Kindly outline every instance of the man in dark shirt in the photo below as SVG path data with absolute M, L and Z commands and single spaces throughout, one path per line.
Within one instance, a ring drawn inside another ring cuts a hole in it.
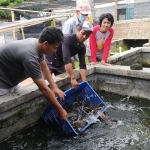
M 88 39 L 90 35 L 93 31 L 93 27 L 92 24 L 86 21 L 83 23 L 78 25 L 77 28 L 77 33 L 75 34 L 66 35 L 65 34 L 63 43 L 59 46 L 57 52 L 52 55 L 46 55 L 45 58 L 47 64 L 52 74 L 53 73 L 56 75 L 66 72 L 69 73 L 71 79 L 71 83 L 73 88 L 77 88 L 78 87 L 78 83 L 75 78 L 73 70 L 72 62 L 71 57 L 76 55 L 77 54 L 78 54 L 80 66 L 80 73 L 82 81 L 85 81 L 86 79 L 86 69 L 85 56 L 86 50 L 85 46 L 83 42 Z
M 46 27 L 41 33 L 39 39 L 31 38 L 28 39 L 15 41 L 4 45 L 0 47 L 0 95 L 5 95 L 3 94 L 14 92 L 18 90 L 18 84 L 24 80 L 30 77 L 35 83 L 36 84 L 47 99 L 54 107 L 57 111 L 61 119 L 66 120 L 67 118 L 67 114 L 66 112 L 57 100 L 55 96 L 56 93 L 60 98 L 60 99 L 64 99 L 65 94 L 57 86 L 52 77 L 48 67 L 44 59 L 44 54 L 49 55 L 49 54 L 53 54 L 57 49 L 59 45 L 63 40 L 63 33 L 58 29 L 54 27 Z M 51 89 L 47 86 L 45 81 L 43 77 L 43 74 L 45 78 L 50 84 Z

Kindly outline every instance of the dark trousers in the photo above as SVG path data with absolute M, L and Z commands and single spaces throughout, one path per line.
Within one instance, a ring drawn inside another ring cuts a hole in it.
M 65 72 L 66 72 L 64 66 L 65 65 L 59 66 L 61 67 L 56 67 L 52 65 L 48 65 L 49 68 L 52 75 L 54 73 L 55 76 L 59 75 Z

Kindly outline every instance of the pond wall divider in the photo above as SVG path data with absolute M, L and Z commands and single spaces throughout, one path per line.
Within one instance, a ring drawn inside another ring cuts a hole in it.
M 120 63 L 120 65 L 122 61 L 126 62 L 125 59 L 129 59 L 132 55 L 133 59 L 135 55 L 139 55 L 140 52 L 146 53 L 150 52 L 150 48 L 145 48 L 139 47 L 128 51 L 111 56 L 108 61 L 114 65 L 109 66 L 103 66 L 98 63 L 92 66 L 87 66 L 87 80 L 90 84 L 97 92 L 103 90 L 107 92 L 113 92 L 122 95 L 130 95 L 135 97 L 144 98 L 150 99 L 150 91 L 149 93 L 150 85 L 150 68 L 143 68 L 143 70 L 130 70 L 130 66 L 117 65 Z M 0 141 L 11 136 L 13 134 L 38 121 L 41 116 L 41 114 L 48 105 L 49 104 L 36 85 L 32 84 L 31 86 L 26 87 L 19 90 L 18 93 L 8 94 L 0 97 Z M 64 91 L 71 87 L 69 75 L 65 78 L 64 78 L 60 75 L 54 79 L 57 85 Z M 79 69 L 74 69 L 75 75 L 79 82 L 81 81 L 79 71 Z

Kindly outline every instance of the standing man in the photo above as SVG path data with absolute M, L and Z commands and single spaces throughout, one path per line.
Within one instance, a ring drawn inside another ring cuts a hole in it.
M 62 120 L 66 120 L 67 118 L 67 114 L 66 112 L 59 103 L 56 98 L 55 95 L 56 93 L 60 98 L 61 100 L 64 99 L 64 94 L 57 86 L 52 77 L 48 67 L 44 59 L 43 53 L 44 54 L 48 54 L 46 55 L 52 54 L 56 51 L 59 45 L 63 40 L 63 36 L 62 31 L 54 27 L 48 27 L 44 29 L 40 35 L 38 40 L 34 38 L 24 39 L 26 40 L 20 40 L 12 42 L 0 47 L 0 95 L 3 95 L 7 93 L 15 92 L 18 90 L 20 82 L 30 77 L 32 78 L 32 79 L 42 92 L 50 103 L 52 104 L 57 111 L 59 115 Z M 45 84 L 44 76 L 50 84 L 51 88 L 51 89 Z
M 83 23 L 87 18 L 90 13 L 91 15 L 91 10 L 89 6 L 86 4 L 80 4 L 76 9 L 75 15 L 67 20 L 64 24 L 62 30 L 63 34 L 76 34 L 77 30 L 77 28 L 76 28 L 79 23 Z
M 76 55 L 77 53 L 79 57 L 80 69 L 80 73 L 82 81 L 85 81 L 86 79 L 86 69 L 85 56 L 86 50 L 85 46 L 83 42 L 88 39 L 90 35 L 93 31 L 93 27 L 92 24 L 86 21 L 85 22 L 78 25 L 77 28 L 77 33 L 75 34 L 66 35 L 65 34 L 63 43 L 59 46 L 57 52 L 52 55 L 46 55 L 46 62 L 52 74 L 53 73 L 56 75 L 66 72 L 65 71 L 69 73 L 71 79 L 71 83 L 73 88 L 77 88 L 78 87 L 78 83 L 75 78 L 75 76 L 73 70 L 72 62 L 71 57 Z
M 89 6 L 90 5 L 84 4 L 80 4 L 79 7 L 78 5 L 74 16 L 68 19 L 64 24 L 62 30 L 63 34 L 76 34 L 77 30 L 76 26 L 80 23 L 82 23 L 86 20 L 87 20 L 88 15 L 91 14 L 91 10 Z M 77 55 L 73 56 L 75 57 L 72 57 L 73 62 L 74 60 L 79 61 L 79 59 Z

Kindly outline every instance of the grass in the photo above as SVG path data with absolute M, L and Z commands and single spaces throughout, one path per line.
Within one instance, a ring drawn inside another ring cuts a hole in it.
M 108 55 L 110 56 L 114 54 L 110 54 L 113 53 L 119 53 L 119 47 L 115 48 L 117 49 L 111 49 L 111 53 Z M 129 47 L 127 45 L 123 44 L 122 47 L 122 52 L 129 50 Z
M 79 62 L 77 61 L 75 61 L 75 69 L 79 68 Z M 85 59 L 86 65 L 88 62 L 88 57 L 86 55 Z

